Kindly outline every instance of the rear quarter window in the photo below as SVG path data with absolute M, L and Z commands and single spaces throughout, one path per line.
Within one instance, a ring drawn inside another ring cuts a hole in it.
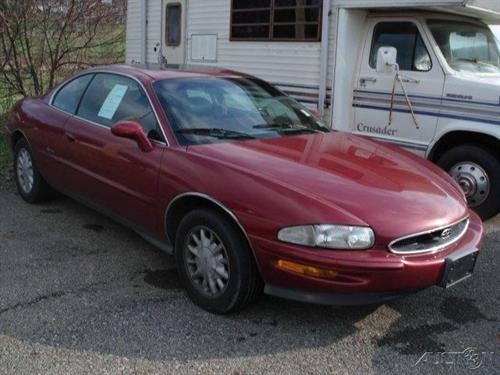
M 83 94 L 93 77 L 92 73 L 77 78 L 71 81 L 62 87 L 56 94 L 52 102 L 53 106 L 71 114 L 75 114 L 79 103 Z

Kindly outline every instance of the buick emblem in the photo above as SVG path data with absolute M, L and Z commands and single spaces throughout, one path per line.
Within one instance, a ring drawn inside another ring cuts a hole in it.
M 447 228 L 443 230 L 441 234 L 441 238 L 442 240 L 446 240 L 451 237 L 452 233 L 452 229 L 451 228 Z

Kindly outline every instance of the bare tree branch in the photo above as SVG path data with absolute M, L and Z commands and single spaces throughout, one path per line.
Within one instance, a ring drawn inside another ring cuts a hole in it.
M 43 94 L 45 90 L 72 73 L 80 69 L 95 65 L 110 64 L 123 61 L 124 53 L 124 25 L 126 10 L 126 0 L 115 0 L 112 5 L 104 3 L 100 0 L 0 0 L 0 90 L 0 96 L 6 93 L 18 93 L 24 96 Z

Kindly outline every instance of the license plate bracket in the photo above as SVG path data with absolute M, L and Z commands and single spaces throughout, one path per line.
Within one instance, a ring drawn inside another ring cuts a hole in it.
M 476 263 L 477 257 L 479 253 L 477 249 L 473 249 L 466 252 L 462 252 L 451 256 L 446 259 L 445 263 L 445 267 L 442 279 L 439 285 L 444 288 L 449 288 L 467 279 L 472 276 Z

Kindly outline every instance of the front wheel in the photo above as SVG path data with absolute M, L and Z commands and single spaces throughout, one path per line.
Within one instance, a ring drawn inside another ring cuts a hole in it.
M 175 256 L 180 278 L 190 298 L 198 305 L 204 309 L 214 313 L 223 314 L 244 308 L 258 297 L 262 291 L 262 284 L 253 255 L 246 240 L 232 222 L 218 212 L 208 209 L 197 209 L 186 215 L 181 222 L 178 229 L 175 242 Z
M 500 162 L 497 156 L 488 150 L 475 145 L 461 145 L 453 148 L 445 152 L 437 162 L 437 164 L 451 175 L 463 189 L 470 207 L 479 214 L 482 219 L 486 220 L 494 216 L 500 212 Z

